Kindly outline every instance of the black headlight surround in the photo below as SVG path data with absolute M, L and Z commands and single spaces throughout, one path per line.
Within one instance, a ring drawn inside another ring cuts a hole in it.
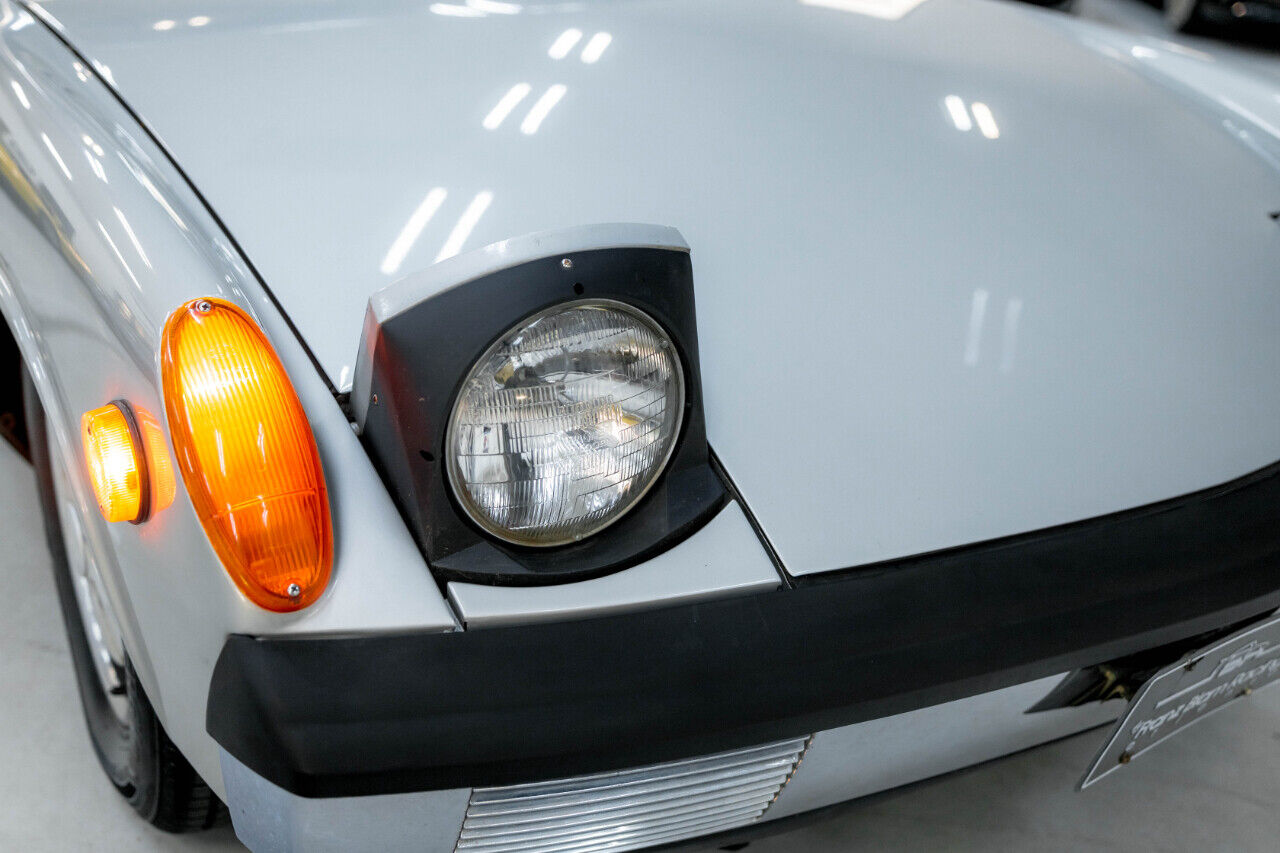
M 711 466 L 705 432 L 692 273 L 688 251 L 671 248 L 627 247 L 558 253 L 485 274 L 438 293 L 367 329 L 365 346 L 372 354 L 362 439 L 437 579 L 508 585 L 532 585 L 584 579 L 623 569 L 671 547 L 706 523 L 727 500 L 725 488 Z M 480 529 L 457 503 L 447 479 L 445 438 L 450 415 L 465 376 L 490 345 L 526 317 L 555 306 L 585 299 L 607 299 L 633 306 L 656 320 L 672 339 L 685 374 L 684 420 L 673 455 L 648 493 L 618 521 L 579 542 L 555 547 L 526 547 L 503 542 Z

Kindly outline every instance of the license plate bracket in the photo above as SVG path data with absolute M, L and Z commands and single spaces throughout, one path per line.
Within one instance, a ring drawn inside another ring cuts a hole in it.
M 1088 787 L 1130 763 L 1134 759 L 1200 720 L 1280 680 L 1280 615 L 1273 614 L 1184 657 L 1181 661 L 1164 668 L 1142 685 L 1077 786 L 1078 791 Z

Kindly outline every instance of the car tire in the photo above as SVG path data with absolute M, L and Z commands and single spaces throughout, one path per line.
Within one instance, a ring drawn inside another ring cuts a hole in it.
M 226 821 L 226 808 L 167 736 L 126 655 L 121 668 L 122 696 L 116 695 L 116 709 L 95 667 L 75 587 L 60 515 L 47 431 L 46 415 L 28 375 L 23 371 L 23 398 L 32 462 L 35 470 L 47 542 L 52 560 L 54 578 L 83 711 L 93 748 L 109 780 L 140 816 L 159 829 L 174 833 L 203 830 Z
M 1163 7 L 1163 13 L 1166 24 L 1169 29 L 1176 32 L 1189 33 L 1198 32 L 1202 24 L 1201 7 L 1201 0 L 1164 0 Z

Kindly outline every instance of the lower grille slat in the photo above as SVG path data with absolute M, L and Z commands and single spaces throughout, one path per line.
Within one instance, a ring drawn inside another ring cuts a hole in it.
M 727 791 L 769 786 L 777 787 L 786 778 L 790 768 L 779 771 L 775 769 L 765 773 L 729 780 L 730 786 L 711 783 L 692 787 L 683 786 L 667 790 L 649 792 L 641 796 L 627 798 L 602 800 L 597 803 L 579 803 L 559 806 L 555 808 L 490 816 L 472 814 L 472 826 L 479 828 L 503 825 L 513 827 L 523 824 L 540 824 L 550 820 L 565 820 L 575 818 L 587 818 L 594 815 L 605 816 L 608 812 L 640 810 L 660 805 L 667 801 L 689 802 L 689 798 L 698 799 L 706 795 L 719 796 Z
M 526 804 L 551 798 L 572 797 L 581 791 L 621 787 L 653 780 L 673 780 L 680 777 L 708 774 L 726 773 L 735 768 L 762 768 L 773 759 L 787 763 L 794 760 L 793 741 L 662 764 L 547 782 L 530 783 L 522 785 L 476 789 L 471 800 L 478 807 L 506 803 Z
M 700 828 L 710 823 L 726 823 L 731 826 L 743 825 L 757 818 L 763 811 L 763 807 L 739 809 L 717 814 L 711 813 L 665 823 L 647 824 L 643 823 L 615 825 L 606 830 L 579 833 L 543 840 L 530 840 L 522 839 L 458 848 L 483 853 L 548 853 L 552 851 L 570 851 L 631 850 L 649 843 L 646 839 L 658 834 L 673 834 L 680 838 L 694 837 Z
M 474 790 L 456 849 L 477 853 L 592 853 L 596 851 L 625 851 L 704 835 L 748 824 L 760 818 L 789 779 L 802 756 L 808 740 L 798 739 L 742 750 L 640 768 L 546 782 Z
M 504 835 L 547 838 L 561 833 L 616 826 L 620 821 L 632 826 L 644 823 L 665 821 L 688 814 L 733 808 L 758 796 L 771 798 L 783 781 L 784 777 L 776 780 L 773 784 L 740 791 L 730 791 L 723 796 L 708 800 L 699 799 L 693 802 L 679 799 L 664 802 L 642 809 L 628 810 L 624 813 L 613 812 L 587 817 L 577 817 L 565 820 L 543 822 L 537 825 L 524 824 L 510 828 Z M 461 837 L 465 840 L 485 837 L 491 828 L 464 829 Z

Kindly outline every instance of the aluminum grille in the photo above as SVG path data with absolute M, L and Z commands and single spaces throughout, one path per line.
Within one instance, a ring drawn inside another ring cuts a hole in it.
M 473 790 L 456 850 L 484 853 L 580 853 L 629 850 L 691 838 L 737 827 L 757 820 L 771 804 L 800 761 L 807 739 L 798 739 L 704 757 L 634 769 L 554 781 Z

